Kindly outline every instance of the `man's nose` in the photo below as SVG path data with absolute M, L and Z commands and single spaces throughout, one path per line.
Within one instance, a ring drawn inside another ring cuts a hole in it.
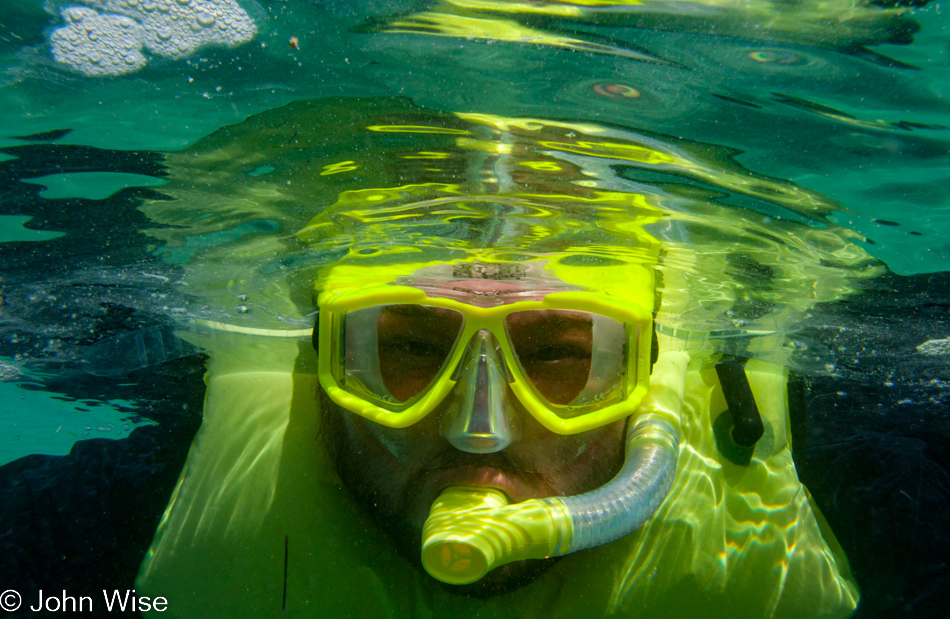
M 503 450 L 518 438 L 518 428 L 512 423 L 516 415 L 509 414 L 514 410 L 508 400 L 508 384 L 511 378 L 498 341 L 489 330 L 481 330 L 473 336 L 453 378 L 457 383 L 441 421 L 441 434 L 456 448 L 464 452 L 480 454 L 494 453 Z

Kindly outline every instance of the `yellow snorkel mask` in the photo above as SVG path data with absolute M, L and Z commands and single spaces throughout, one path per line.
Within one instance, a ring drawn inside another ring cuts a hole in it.
M 400 429 L 415 423 L 437 408 L 453 389 L 462 389 L 466 422 L 457 430 L 469 438 L 447 437 L 460 449 L 482 454 L 503 449 L 511 439 L 492 440 L 490 428 L 500 430 L 506 425 L 501 416 L 508 388 L 541 425 L 557 434 L 573 434 L 597 428 L 630 415 L 645 395 L 649 376 L 652 320 L 651 307 L 561 283 L 544 270 L 544 263 L 498 264 L 478 262 L 430 267 L 395 282 L 349 290 L 335 289 L 319 296 L 320 381 L 330 398 L 343 408 L 384 425 Z M 490 422 L 481 432 L 472 428 L 473 409 L 481 407 Z
M 652 327 L 652 271 L 642 265 L 617 263 L 606 266 L 572 266 L 564 256 L 553 256 L 550 261 L 508 262 L 482 257 L 473 261 L 387 266 L 336 265 L 321 282 L 317 336 L 320 381 L 328 396 L 341 407 L 389 428 L 407 428 L 438 408 L 442 413 L 441 435 L 458 449 L 472 453 L 491 453 L 503 450 L 518 437 L 509 394 L 546 429 L 563 435 L 584 432 L 639 413 L 627 429 L 625 466 L 611 482 L 587 494 L 570 497 L 550 497 L 511 504 L 503 492 L 492 488 L 448 487 L 434 503 L 423 531 L 423 565 L 433 577 L 455 585 L 477 581 L 494 567 L 517 560 L 558 556 L 610 542 L 638 528 L 660 505 L 671 487 L 677 461 L 679 414 L 688 355 L 672 352 L 661 354 L 651 377 Z

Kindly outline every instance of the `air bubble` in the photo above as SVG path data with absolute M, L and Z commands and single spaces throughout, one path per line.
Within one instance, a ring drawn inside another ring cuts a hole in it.
M 215 22 L 215 18 L 213 15 L 206 13 L 200 13 L 196 18 L 197 23 L 203 27 L 208 27 L 212 26 Z

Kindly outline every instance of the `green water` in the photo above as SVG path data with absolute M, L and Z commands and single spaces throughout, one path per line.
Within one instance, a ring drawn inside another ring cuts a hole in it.
M 5 464 L 31 454 L 67 455 L 76 441 L 91 439 L 105 439 L 118 440 L 126 438 L 135 428 L 152 423 L 135 415 L 132 411 L 130 402 L 109 402 L 89 401 L 79 405 L 44 392 L 26 390 L 10 383 L 0 383 L 0 395 L 6 404 L 0 422 L 0 464 Z
M 52 175 L 30 179 L 24 179 L 22 181 L 44 186 L 44 190 L 40 192 L 40 196 L 50 200 L 70 198 L 83 198 L 93 200 L 99 200 L 107 198 L 126 187 L 146 187 L 163 185 L 165 181 L 146 176 L 118 173 L 97 173 L 92 172 L 58 175 Z

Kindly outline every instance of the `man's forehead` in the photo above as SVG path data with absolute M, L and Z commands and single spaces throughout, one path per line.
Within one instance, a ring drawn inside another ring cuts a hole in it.
M 446 282 L 445 285 L 455 291 L 477 295 L 503 295 L 507 293 L 523 292 L 526 288 L 515 283 L 498 280 L 486 279 L 461 279 L 454 281 Z
M 587 312 L 573 310 L 551 309 L 539 309 L 512 313 L 506 319 L 508 326 L 518 328 L 527 327 L 576 328 L 590 328 L 593 320 Z M 461 316 L 457 310 L 421 305 L 393 304 L 382 309 L 381 316 L 385 319 L 390 317 L 414 320 L 424 320 L 429 323 L 434 320 L 439 321 L 446 321 L 454 324 L 461 320 Z
M 414 287 L 424 291 L 429 298 L 446 298 L 481 307 L 491 307 L 523 301 L 540 301 L 549 293 L 583 289 L 564 282 L 557 278 L 547 266 L 547 261 L 541 260 L 523 263 L 491 263 L 478 261 L 431 266 L 423 268 L 408 276 L 397 278 L 395 284 Z
M 593 318 L 589 313 L 581 311 L 556 309 L 545 309 L 511 313 L 507 318 L 508 325 L 515 328 L 528 327 L 541 327 L 562 329 L 567 328 L 579 328 L 590 329 L 593 323 Z

